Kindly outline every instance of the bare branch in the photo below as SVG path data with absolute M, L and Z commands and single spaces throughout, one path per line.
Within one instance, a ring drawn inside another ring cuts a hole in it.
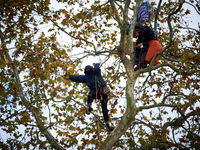
M 120 28 L 121 29 L 122 28 L 122 24 L 119 14 L 117 12 L 118 12 L 116 7 L 113 1 L 114 0 L 109 0 L 110 3 L 113 10 L 114 11 L 116 11 L 116 22 L 117 21 Z
M 44 13 L 41 13 L 37 11 L 36 10 L 37 13 L 49 19 L 50 19 L 51 22 L 62 31 L 72 38 L 79 40 L 81 40 L 87 43 L 92 44 L 95 51 L 96 52 L 97 52 L 96 45 L 95 47 L 94 43 L 82 38 L 73 36 L 66 31 L 65 32 L 64 28 L 60 27 L 56 22 L 51 19 L 52 18 L 48 16 L 43 14 Z

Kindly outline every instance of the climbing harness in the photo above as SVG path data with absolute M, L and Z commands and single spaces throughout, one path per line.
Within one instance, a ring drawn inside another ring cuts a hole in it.
M 100 83 L 98 78 L 96 74 L 95 77 L 96 79 L 95 80 L 96 94 L 96 99 L 98 99 L 97 96 L 98 92 L 100 96 L 100 100 L 101 98 L 102 100 L 103 94 L 107 94 L 107 99 L 105 99 L 105 103 L 108 99 L 108 94 L 110 91 L 110 90 L 106 85 L 103 89 L 100 85 Z M 96 80 L 97 78 L 97 82 L 96 84 Z

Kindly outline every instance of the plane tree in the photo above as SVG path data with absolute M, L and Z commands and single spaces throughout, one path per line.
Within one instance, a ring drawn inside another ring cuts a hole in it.
M 82 149 L 113 149 L 117 148 L 146 149 L 159 148 L 163 149 L 174 148 L 183 149 L 199 147 L 199 111 L 200 65 L 199 45 L 200 35 L 199 28 L 196 22 L 191 22 L 190 15 L 195 14 L 198 21 L 200 12 L 199 3 L 192 0 L 158 1 L 149 3 L 149 7 L 154 7 L 154 19 L 145 23 L 157 33 L 156 39 L 164 46 L 163 50 L 155 55 L 147 68 L 134 71 L 135 54 L 133 48 L 136 39 L 133 37 L 134 29 L 140 4 L 139 0 L 135 1 L 125 0 L 92 1 L 60 0 L 55 1 L 45 0 L 30 0 L 24 1 L 2 0 L 0 10 L 0 39 L 1 43 L 0 52 L 0 104 L 0 112 L 1 148 L 6 149 L 24 148 L 25 149 L 42 148 L 46 149 L 50 148 L 59 149 L 73 148 Z M 98 61 L 101 63 L 102 75 L 111 91 L 109 95 L 109 113 L 112 125 L 115 126 L 115 131 L 109 132 L 104 125 L 98 99 L 91 115 L 86 115 L 87 106 L 86 101 L 88 89 L 84 84 L 73 83 L 68 80 L 64 80 L 61 76 L 66 72 L 70 74 L 83 74 L 84 65 Z M 160 58 L 158 65 L 153 65 L 157 57 Z M 127 32 L 127 24 L 130 24 L 130 28 Z M 133 15 L 132 22 L 130 20 Z

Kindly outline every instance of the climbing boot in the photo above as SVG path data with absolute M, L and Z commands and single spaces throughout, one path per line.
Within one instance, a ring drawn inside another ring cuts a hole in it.
M 88 106 L 88 108 L 86 112 L 86 114 L 90 114 L 93 110 L 91 106 Z
M 113 131 L 114 129 L 114 127 L 110 127 L 110 125 L 106 123 L 107 128 L 108 126 L 109 131 Z

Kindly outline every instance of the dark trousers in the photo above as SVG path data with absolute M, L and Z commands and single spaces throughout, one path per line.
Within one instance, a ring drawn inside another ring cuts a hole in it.
M 107 106 L 108 98 L 107 94 L 104 94 L 99 91 L 101 90 L 97 90 L 97 93 L 96 90 L 90 90 L 88 95 L 88 99 L 87 100 L 88 104 L 92 104 L 94 98 L 95 99 L 100 99 L 102 110 L 105 123 L 106 122 L 109 120 L 108 111 Z
M 142 65 L 146 65 L 147 64 L 145 60 L 146 55 L 148 50 L 148 47 L 144 47 L 142 48 L 136 48 L 135 55 L 135 64 L 138 65 L 139 63 L 140 61 Z

